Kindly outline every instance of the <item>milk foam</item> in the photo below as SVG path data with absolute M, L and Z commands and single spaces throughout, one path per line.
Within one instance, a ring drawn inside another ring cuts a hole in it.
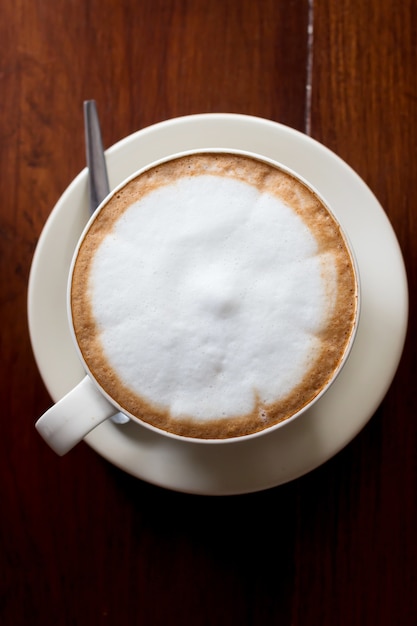
M 126 209 L 96 250 L 89 278 L 92 311 L 99 328 L 101 345 L 109 363 L 126 386 L 150 403 L 168 410 L 172 418 L 190 416 L 202 422 L 215 418 L 251 413 L 258 401 L 267 405 L 290 393 L 302 380 L 320 346 L 320 332 L 332 312 L 337 290 L 337 273 L 332 255 L 318 249 L 317 241 L 301 217 L 279 198 L 237 179 L 210 175 L 183 178 L 154 190 Z

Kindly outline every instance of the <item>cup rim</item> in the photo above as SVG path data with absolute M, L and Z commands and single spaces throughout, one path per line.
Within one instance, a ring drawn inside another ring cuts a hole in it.
M 180 151 L 154 160 L 135 171 L 112 189 L 89 218 L 80 235 L 73 253 L 68 274 L 66 303 L 68 323 L 74 346 L 86 373 L 97 388 L 115 409 L 115 414 L 120 412 L 126 415 L 134 422 L 160 435 L 179 441 L 198 444 L 216 444 L 220 445 L 240 443 L 263 436 L 280 429 L 293 422 L 313 407 L 326 393 L 338 378 L 348 359 L 355 341 L 360 321 L 362 294 L 359 266 L 354 249 L 348 234 L 341 224 L 327 201 L 317 188 L 304 177 L 291 168 L 277 160 L 252 151 L 228 148 L 208 147 Z M 355 292 L 356 304 L 355 315 L 349 338 L 339 363 L 326 383 L 312 399 L 293 414 L 279 422 L 254 432 L 222 438 L 204 438 L 182 435 L 159 428 L 135 416 L 124 408 L 101 386 L 92 373 L 82 353 L 77 340 L 73 323 L 71 304 L 71 290 L 73 273 L 78 254 L 83 241 L 100 212 L 115 195 L 133 180 L 147 171 L 164 163 L 196 154 L 213 154 L 213 153 L 245 156 L 268 164 L 288 174 L 306 186 L 318 199 L 332 217 L 338 226 L 351 260 L 355 280 L 356 294 Z

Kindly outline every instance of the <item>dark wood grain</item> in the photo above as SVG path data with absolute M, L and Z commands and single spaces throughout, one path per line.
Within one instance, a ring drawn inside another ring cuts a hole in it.
M 416 370 L 415 292 L 417 259 L 416 248 L 417 233 L 415 220 L 416 208 L 412 191 L 416 182 L 416 171 L 412 164 L 417 150 L 417 82 L 415 76 L 417 57 L 417 5 L 409 1 L 400 6 L 388 1 L 363 3 L 356 0 L 336 2 L 327 1 L 315 3 L 314 67 L 311 129 L 313 136 L 337 152 L 363 177 L 380 201 L 397 234 L 405 259 L 410 285 L 410 326 L 403 358 L 391 389 L 370 425 L 352 444 L 346 455 L 352 457 L 342 470 L 352 475 L 348 481 L 340 476 L 340 486 L 345 492 L 343 498 L 339 497 L 336 547 L 332 560 L 323 569 L 324 579 L 313 583 L 308 594 L 309 598 L 332 598 L 328 607 L 328 619 L 337 623 L 413 624 L 417 621 L 414 593 L 417 556 L 417 545 L 409 531 L 417 522 L 414 504 L 416 481 L 416 433 L 415 418 L 417 407 L 414 393 Z M 303 615 L 304 624 L 315 618 L 311 611 Z M 377 235 L 368 232 L 370 240 Z
M 417 18 L 414 0 L 338 0 L 204 0 L 61 0 L 3 0 L 0 6 L 0 191 L 0 277 L 2 434 L 0 438 L 0 623 L 6 626 L 35 625 L 218 625 L 359 626 L 367 624 L 412 626 L 417 623 L 416 570 L 417 485 L 415 372 L 416 368 L 416 213 L 415 200 Z M 97 99 L 106 147 L 146 125 L 176 116 L 202 112 L 229 111 L 267 117 L 311 134 L 345 159 L 360 174 L 376 194 L 394 227 L 406 260 L 410 289 L 410 326 L 405 351 L 394 383 L 372 420 L 347 448 L 314 472 L 290 484 L 256 494 L 221 498 L 184 495 L 156 488 L 119 471 L 83 444 L 61 459 L 54 455 L 35 432 L 34 421 L 51 403 L 34 362 L 27 329 L 26 302 L 29 271 L 37 239 L 57 199 L 84 165 L 82 101 L 91 98 Z M 309 40 L 307 25 L 314 12 L 314 34 Z

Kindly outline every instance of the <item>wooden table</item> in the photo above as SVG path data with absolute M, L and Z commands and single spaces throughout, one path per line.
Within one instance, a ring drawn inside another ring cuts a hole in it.
M 416 277 L 417 31 L 417 6 L 414 0 L 162 0 L 2 0 L 0 14 L 1 301 L 1 390 L 3 423 L 0 444 L 1 489 L 0 622 L 6 626 L 91 625 L 269 625 L 308 626 L 417 625 L 417 493 L 415 372 L 416 368 Z M 284 485 L 247 495 L 213 496 L 190 495 L 154 486 L 117 469 L 84 443 L 61 459 L 37 435 L 33 424 L 51 402 L 32 355 L 26 309 L 29 270 L 38 239 L 51 210 L 71 181 L 85 167 L 82 102 L 91 98 L 98 102 L 105 147 L 142 128 L 169 118 L 198 113 L 229 112 L 264 117 L 308 134 L 342 157 L 372 189 L 392 223 L 404 255 L 410 287 L 410 323 L 404 353 L 392 385 L 374 416 L 348 446 L 313 472 Z

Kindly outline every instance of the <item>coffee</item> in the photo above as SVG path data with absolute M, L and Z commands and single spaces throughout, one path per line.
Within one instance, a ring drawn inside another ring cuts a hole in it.
M 337 222 L 319 197 L 295 176 L 273 165 L 244 154 L 208 152 L 178 157 L 147 169 L 120 188 L 99 212 L 82 241 L 74 265 L 70 300 L 75 335 L 85 364 L 98 383 L 124 411 L 153 426 L 176 435 L 206 439 L 222 439 L 255 433 L 291 417 L 321 393 L 338 369 L 351 340 L 357 314 L 357 282 L 352 257 Z

